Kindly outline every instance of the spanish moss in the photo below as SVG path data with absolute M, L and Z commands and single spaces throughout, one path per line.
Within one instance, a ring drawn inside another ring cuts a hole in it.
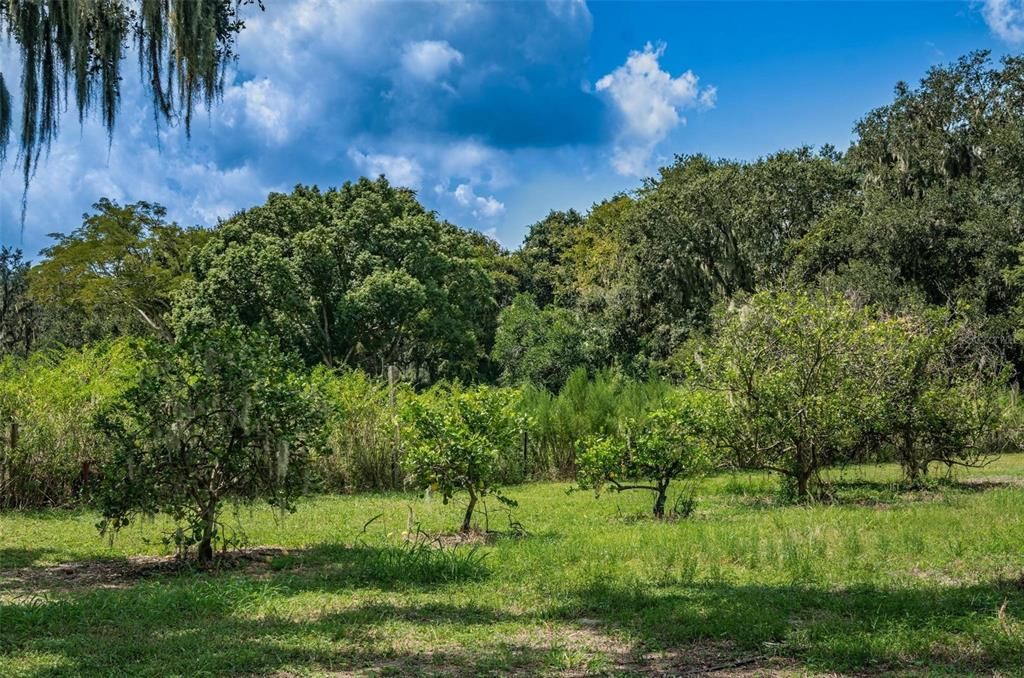
M 243 24 L 239 17 L 239 6 L 252 0 L 0 0 L 0 28 L 19 49 L 21 60 L 21 119 L 16 141 L 12 141 L 13 118 L 10 89 L 0 73 L 0 162 L 6 157 L 9 143 L 18 143 L 17 157 L 23 176 L 22 225 L 28 188 L 42 150 L 47 150 L 57 134 L 61 116 L 73 100 L 80 123 L 95 109 L 111 139 L 120 102 L 121 66 L 129 38 L 135 41 L 143 84 L 151 93 L 156 123 L 183 121 L 188 135 L 196 105 L 210 106 L 223 90 L 225 69 L 232 60 L 234 41 Z

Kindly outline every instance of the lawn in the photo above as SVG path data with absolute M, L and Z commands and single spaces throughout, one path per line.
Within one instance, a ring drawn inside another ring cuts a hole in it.
M 595 498 L 588 492 L 567 493 L 568 484 L 538 483 L 509 489 L 524 536 L 492 502 L 489 525 L 501 534 L 481 545 L 417 544 L 415 533 L 439 534 L 457 526 L 461 507 L 401 494 L 318 497 L 301 502 L 297 513 L 282 517 L 260 508 L 240 514 L 252 551 L 216 571 L 177 570 L 164 558 L 160 521 L 124 530 L 112 545 L 97 536 L 95 513 L 56 511 L 0 514 L 0 676 L 421 674 L 685 674 L 711 670 L 723 675 L 862 673 L 1024 675 L 1024 456 L 1007 456 L 984 469 L 961 473 L 956 481 L 913 493 L 898 490 L 896 467 L 857 467 L 833 474 L 837 497 L 830 503 L 804 507 L 781 504 L 770 477 L 744 474 L 713 477 L 702 485 L 695 515 L 661 524 L 644 517 L 652 497 L 637 492 Z

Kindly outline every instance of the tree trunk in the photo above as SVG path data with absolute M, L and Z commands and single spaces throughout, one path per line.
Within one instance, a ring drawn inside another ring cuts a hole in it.
M 464 534 L 469 532 L 471 528 L 471 521 L 474 509 L 477 502 L 477 496 L 471 489 L 469 493 L 470 496 L 463 522 L 461 528 L 461 532 Z
M 901 437 L 899 457 L 903 468 L 906 480 L 910 486 L 915 487 L 920 483 L 920 465 L 914 454 L 914 442 L 911 434 L 905 431 Z
M 810 498 L 809 484 L 811 473 L 805 469 L 800 469 L 797 474 L 797 497 L 800 501 Z
M 665 510 L 665 506 L 667 498 L 667 493 L 668 483 L 658 483 L 657 496 L 653 509 L 654 517 L 660 520 L 664 518 Z
M 211 500 L 207 507 L 203 510 L 202 517 L 202 535 L 201 540 L 198 546 L 198 558 L 201 563 L 210 563 L 213 559 L 213 548 L 212 541 L 215 533 L 216 525 L 216 500 Z

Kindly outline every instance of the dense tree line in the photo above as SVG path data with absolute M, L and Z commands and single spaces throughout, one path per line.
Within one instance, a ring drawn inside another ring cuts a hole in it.
M 1024 366 L 1024 248 L 1024 59 L 975 54 L 930 72 L 917 88 L 899 83 L 892 102 L 864 116 L 849 150 L 797 148 L 748 162 L 682 155 L 632 193 L 612 196 L 585 213 L 554 211 L 530 228 L 521 249 L 508 253 L 492 240 L 438 219 L 409 190 L 366 178 L 329 190 L 300 186 L 206 229 L 179 227 L 158 205 L 100 200 L 79 228 L 58 237 L 31 266 L 13 250 L 0 256 L 0 350 L 4 351 L 0 496 L 6 506 L 99 497 L 114 528 L 139 512 L 168 511 L 197 525 L 193 542 L 208 555 L 221 499 L 264 496 L 287 508 L 291 494 L 313 488 L 385 488 L 410 484 L 469 494 L 468 527 L 475 502 L 528 477 L 575 477 L 588 488 L 655 490 L 655 514 L 664 514 L 668 483 L 720 467 L 766 469 L 779 474 L 796 497 L 821 496 L 823 469 L 855 461 L 898 460 L 909 482 L 920 482 L 932 465 L 972 465 L 1014 445 L 1015 389 Z M 82 457 L 83 434 L 69 434 L 45 414 L 45 389 L 53 387 L 81 406 L 94 459 Z M 146 477 L 162 487 L 126 486 L 118 468 L 164 463 L 171 448 L 180 466 L 153 467 Z M 67 362 L 94 367 L 95 394 L 52 376 Z M 176 504 L 190 476 L 181 469 L 205 469 L 202 505 Z M 73 479 L 75 463 L 94 465 L 97 490 Z M 50 435 L 54 464 L 43 463 L 29 441 Z M 182 431 L 211 426 L 203 446 L 185 442 Z M 23 482 L 33 462 L 40 483 Z M 229 469 L 231 483 L 210 480 Z

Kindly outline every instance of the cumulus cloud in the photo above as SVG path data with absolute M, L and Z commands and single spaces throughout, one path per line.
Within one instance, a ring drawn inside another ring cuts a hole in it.
M 493 196 L 478 196 L 470 184 L 459 184 L 452 194 L 457 203 L 470 210 L 474 217 L 485 219 L 493 219 L 503 214 L 505 210 L 505 205 Z
M 367 154 L 351 147 L 348 152 L 349 157 L 363 174 L 373 177 L 384 174 L 393 185 L 416 189 L 420 187 L 423 175 L 423 169 L 416 160 L 404 156 L 375 153 Z
M 985 0 L 982 10 L 983 16 L 990 29 L 997 37 L 1011 44 L 1017 44 L 1024 43 L 1024 0 Z
M 119 123 L 109 144 L 101 125 L 90 119 L 82 129 L 68 117 L 48 156 L 39 166 L 29 196 L 24 239 L 19 224 L 21 178 L 9 162 L 0 173 L 0 239 L 34 253 L 46 242 L 46 233 L 72 230 L 92 203 L 104 195 L 122 201 L 149 200 L 165 204 L 173 220 L 207 225 L 266 199 L 266 192 L 286 190 L 298 183 L 336 186 L 361 174 L 386 174 L 394 183 L 415 188 L 443 184 L 445 190 L 421 195 L 427 207 L 458 223 L 473 216 L 499 226 L 508 215 L 503 200 L 521 186 L 525 175 L 550 162 L 565 162 L 564 149 L 571 149 L 577 167 L 579 153 L 602 153 L 611 139 L 608 106 L 578 85 L 585 78 L 592 18 L 581 0 L 544 3 L 410 3 L 397 12 L 392 4 L 337 0 L 297 0 L 244 9 L 246 22 L 222 99 L 195 116 L 190 140 L 179 125 L 154 127 L 151 103 L 131 66 L 137 57 L 131 47 L 125 57 Z M 15 47 L 0 40 L 0 71 L 19 62 Z M 457 196 L 452 187 L 466 186 Z
M 235 128 L 242 125 L 247 125 L 262 135 L 272 144 L 279 145 L 289 140 L 294 129 L 303 125 L 306 111 L 302 100 L 277 86 L 268 78 L 257 80 L 249 80 L 227 87 L 218 112 L 218 120 L 227 127 Z
M 712 108 L 718 94 L 714 87 L 699 88 L 699 78 L 690 69 L 675 77 L 661 68 L 659 61 L 665 50 L 664 43 L 657 46 L 647 43 L 642 51 L 632 51 L 624 64 L 600 79 L 595 86 L 596 91 L 606 95 L 618 114 L 620 121 L 612 162 L 617 172 L 624 175 L 643 175 L 647 170 L 647 165 L 654 148 L 677 126 L 686 122 L 680 111 L 686 108 Z
M 429 82 L 433 82 L 448 74 L 454 65 L 463 63 L 463 54 L 443 40 L 423 40 L 415 42 L 408 43 L 403 50 L 401 58 L 401 64 L 405 72 L 418 80 Z

